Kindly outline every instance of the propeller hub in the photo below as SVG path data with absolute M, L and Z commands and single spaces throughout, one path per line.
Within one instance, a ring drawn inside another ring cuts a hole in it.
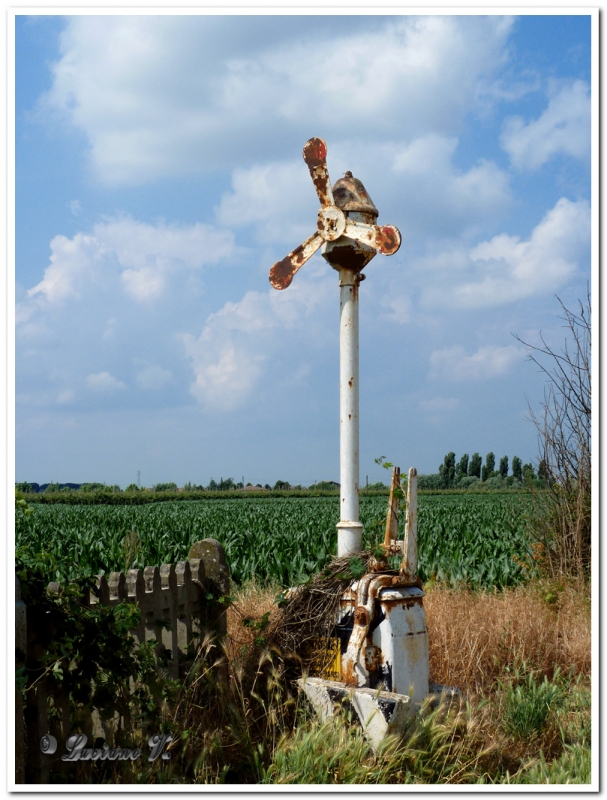
M 344 233 L 346 225 L 346 218 L 344 213 L 341 209 L 334 205 L 330 205 L 320 209 L 318 213 L 318 231 L 324 240 L 328 242 L 336 240 Z

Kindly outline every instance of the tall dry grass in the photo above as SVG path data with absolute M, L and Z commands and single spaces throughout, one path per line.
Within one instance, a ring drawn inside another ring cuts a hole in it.
M 436 585 L 428 590 L 424 601 L 429 635 L 431 680 L 437 683 L 456 686 L 473 695 L 484 695 L 494 687 L 497 680 L 523 663 L 551 678 L 556 667 L 566 674 L 573 670 L 575 674 L 585 676 L 590 674 L 590 592 L 588 586 L 580 582 L 560 583 L 535 582 L 517 588 L 494 592 L 475 592 Z
M 496 681 L 524 663 L 530 668 L 551 678 L 557 666 L 564 675 L 572 671 L 577 675 L 586 676 L 590 674 L 590 644 L 591 630 L 589 585 L 581 582 L 554 582 L 536 581 L 516 588 L 499 591 L 473 591 L 436 584 L 426 588 L 424 603 L 429 634 L 431 681 L 457 687 L 471 695 L 485 695 L 495 687 Z M 234 660 L 246 649 L 252 648 L 261 629 L 243 624 L 243 620 L 260 620 L 273 610 L 278 587 L 266 588 L 251 582 L 242 588 L 228 614 L 228 654 Z

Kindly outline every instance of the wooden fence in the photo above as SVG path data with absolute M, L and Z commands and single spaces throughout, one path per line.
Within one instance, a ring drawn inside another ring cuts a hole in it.
M 226 607 L 208 600 L 208 594 L 228 595 L 229 591 L 229 574 L 222 545 L 214 539 L 206 539 L 192 545 L 188 561 L 110 574 L 109 579 L 102 575 L 97 581 L 97 593 L 83 598 L 83 603 L 92 606 L 100 603 L 112 607 L 122 602 L 136 603 L 141 610 L 140 625 L 130 632 L 137 643 L 154 641 L 165 647 L 164 668 L 168 677 L 177 679 L 191 662 L 192 647 L 207 630 L 221 638 L 226 632 Z M 69 696 L 56 691 L 49 697 L 45 680 L 28 675 L 25 694 L 20 688 L 16 688 L 15 763 L 15 783 L 47 783 L 49 776 L 49 755 L 41 751 L 41 740 L 48 732 L 48 710 L 51 702 L 59 716 L 56 730 L 64 743 L 71 732 Z M 16 578 L 16 651 L 26 656 L 25 662 L 17 660 L 16 667 L 35 664 L 39 655 L 34 633 L 27 629 L 27 609 L 21 598 L 20 583 Z M 83 732 L 90 737 L 100 735 L 112 740 L 112 724 L 102 720 L 93 712 L 78 722 Z M 50 583 L 46 594 L 56 594 L 60 589 L 59 584 Z

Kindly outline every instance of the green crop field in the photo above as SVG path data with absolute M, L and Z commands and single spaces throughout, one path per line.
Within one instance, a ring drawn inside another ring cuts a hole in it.
M 31 515 L 16 515 L 16 548 L 27 546 L 31 553 L 46 551 L 58 561 L 58 579 L 67 580 L 79 576 L 186 560 L 190 545 L 201 538 L 214 537 L 224 545 L 233 580 L 239 583 L 255 575 L 262 580 L 275 579 L 285 586 L 301 582 L 322 568 L 336 548 L 336 523 L 339 518 L 339 498 L 254 498 L 166 502 L 135 506 L 35 504 Z M 523 559 L 530 553 L 525 518 L 530 506 L 527 494 L 461 495 L 420 495 L 418 520 L 419 576 L 425 581 L 433 577 L 453 583 L 464 581 L 475 587 L 516 585 L 527 576 L 516 559 Z M 383 539 L 387 497 L 361 497 L 361 511 L 365 547 Z M 404 512 L 400 527 L 402 536 Z

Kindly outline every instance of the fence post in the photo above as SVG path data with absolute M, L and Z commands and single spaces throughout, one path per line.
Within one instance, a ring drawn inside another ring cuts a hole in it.
M 173 564 L 163 564 L 160 568 L 160 574 L 163 591 L 166 595 L 163 619 L 168 622 L 170 626 L 169 630 L 163 628 L 161 632 L 162 641 L 165 647 L 171 654 L 171 664 L 169 668 L 169 674 L 172 679 L 179 679 L 178 641 L 177 630 L 177 575 Z
M 23 693 L 18 683 L 15 687 L 15 784 L 25 784 L 25 731 Z M 21 599 L 21 584 L 16 574 L 15 579 L 15 665 L 16 669 L 25 666 L 27 647 L 27 632 L 26 609 L 25 603 Z
M 139 624 L 136 630 L 130 631 L 139 645 L 145 643 L 145 625 L 143 603 L 145 596 L 145 581 L 142 569 L 132 569 L 128 571 L 126 580 L 129 602 L 139 605 L 141 616 Z
M 185 561 L 177 562 L 176 568 L 177 584 L 177 599 L 178 603 L 177 614 L 177 634 L 179 651 L 185 655 L 192 640 L 192 621 L 193 607 L 191 594 L 192 590 L 191 568 L 189 562 Z
M 230 590 L 230 580 L 228 567 L 226 563 L 225 551 L 221 543 L 214 539 L 207 538 L 193 544 L 188 555 L 188 559 L 199 559 L 203 562 L 205 577 L 214 583 L 222 595 L 228 595 Z M 218 606 L 209 621 L 213 629 L 222 639 L 227 633 L 227 606 Z
M 204 605 L 203 598 L 201 593 L 205 583 L 204 563 L 201 559 L 197 558 L 188 560 L 190 571 L 190 586 L 189 590 L 191 602 L 192 614 L 192 640 L 197 639 L 198 645 L 202 640 L 203 633 Z
M 24 720 L 26 727 L 26 783 L 36 783 L 47 784 L 49 777 L 49 758 L 40 749 L 41 738 L 48 733 L 47 686 L 40 660 L 40 647 L 35 640 L 35 636 L 28 625 L 27 638 L 26 663 L 28 678 Z

